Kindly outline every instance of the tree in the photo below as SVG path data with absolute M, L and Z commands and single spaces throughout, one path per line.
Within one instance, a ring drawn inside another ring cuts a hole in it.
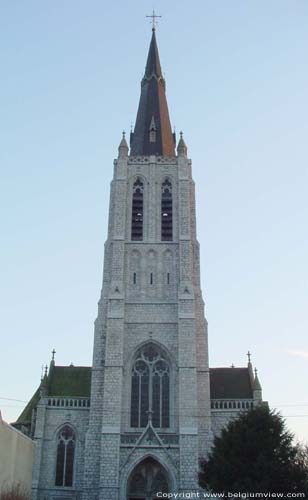
M 283 418 L 277 412 L 269 410 L 268 405 L 259 405 L 259 406 L 241 415 L 236 419 L 232 420 L 222 431 L 221 435 L 214 438 L 214 443 L 208 458 L 201 461 L 199 480 L 200 486 L 214 493 L 278 492 L 276 493 L 301 492 L 308 498 L 308 473 L 307 462 L 303 448 L 293 443 L 293 436 L 286 428 Z
M 14 483 L 14 484 L 10 486 L 6 486 L 5 484 L 0 485 L 1 487 L 0 496 L 0 500 L 30 500 L 31 496 L 30 493 L 25 486 L 24 486 L 19 483 Z
M 302 443 L 298 442 L 296 446 L 297 446 L 297 452 L 296 459 L 297 463 L 299 463 L 303 469 L 308 470 L 308 443 Z

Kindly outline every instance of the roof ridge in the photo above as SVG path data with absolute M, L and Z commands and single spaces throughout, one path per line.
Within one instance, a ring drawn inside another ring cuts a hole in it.
M 229 370 L 237 370 L 241 369 L 244 370 L 248 370 L 248 367 L 239 367 L 233 366 L 235 367 L 211 367 L 208 369 L 213 370 L 218 370 L 216 369 L 222 370 L 220 369 Z
M 54 368 L 80 368 L 78 369 L 83 368 L 92 369 L 92 366 L 76 365 L 72 365 L 73 364 L 69 365 L 55 365 Z

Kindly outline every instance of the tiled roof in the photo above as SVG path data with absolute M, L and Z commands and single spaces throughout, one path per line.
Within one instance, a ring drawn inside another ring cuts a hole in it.
M 54 366 L 53 370 L 51 370 L 51 376 L 48 382 L 48 395 L 51 396 L 86 397 L 90 397 L 91 383 L 91 367 L 72 366 Z
M 20 415 L 17 420 L 18 423 L 27 423 L 31 422 L 32 412 L 32 411 L 36 406 L 37 405 L 40 398 L 40 389 L 38 388 Z
M 69 397 L 90 397 L 91 387 L 91 367 L 72 366 L 55 366 L 51 365 L 47 380 L 47 386 L 48 396 Z M 40 398 L 40 388 L 38 388 L 29 402 L 17 420 L 17 423 L 27 423 L 31 421 L 32 411 L 36 406 Z
M 90 397 L 91 387 L 91 367 L 72 366 L 51 366 L 48 376 L 48 396 L 57 397 Z M 252 398 L 252 388 L 248 368 L 210 368 L 210 391 L 212 399 L 247 399 Z M 38 388 L 29 402 L 17 420 L 17 423 L 27 423 L 31 421 L 32 411 L 36 406 L 40 397 L 40 388 Z
M 252 390 L 251 381 L 248 368 L 238 368 L 233 367 L 229 368 L 210 368 L 210 393 L 212 399 L 246 399 L 253 397 Z

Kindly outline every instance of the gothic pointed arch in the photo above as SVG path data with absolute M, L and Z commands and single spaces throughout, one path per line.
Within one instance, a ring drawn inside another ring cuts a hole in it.
M 75 449 L 76 441 L 76 437 L 75 433 L 73 429 L 70 425 L 66 424 L 61 427 L 57 434 L 56 468 L 55 486 L 60 486 L 69 487 L 73 486 L 74 468 Z
M 171 480 L 166 469 L 162 465 L 160 462 L 151 457 L 147 457 L 134 468 L 129 477 L 127 487 L 127 500 L 134 500 L 140 499 L 149 500 L 153 500 L 157 498 L 157 494 L 167 494 L 171 489 Z
M 135 241 L 143 241 L 143 230 L 144 208 L 144 202 L 143 198 L 144 192 L 144 184 L 143 180 L 138 176 L 133 185 L 132 194 L 132 210 L 131 233 L 131 239 Z
M 150 421 L 155 428 L 170 428 L 171 388 L 170 380 L 171 378 L 171 364 L 170 359 L 162 348 L 153 342 L 149 342 L 139 348 L 133 360 L 131 372 L 131 393 L 130 416 L 130 426 L 136 428 L 143 428 L 147 426 Z
M 173 213 L 172 190 L 172 183 L 169 178 L 165 178 L 161 186 L 161 237 L 162 241 L 172 241 L 173 237 Z

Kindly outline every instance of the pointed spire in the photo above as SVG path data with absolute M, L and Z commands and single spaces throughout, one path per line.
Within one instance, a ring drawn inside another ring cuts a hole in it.
M 247 352 L 248 364 L 248 369 L 251 385 L 252 389 L 253 388 L 254 382 L 254 376 L 253 369 L 251 361 L 251 355 L 250 351 Z
M 53 347 L 52 354 L 52 356 L 49 367 L 49 374 L 50 376 L 53 372 L 55 365 L 55 357 L 56 351 Z
M 148 56 L 145 71 L 145 77 L 149 78 L 153 75 L 154 75 L 158 78 L 162 77 L 162 73 L 159 56 L 158 50 L 155 33 L 155 29 L 152 29 L 152 35 Z
M 43 397 L 47 395 L 48 389 L 48 369 L 47 365 L 45 365 L 44 372 L 44 374 L 41 379 L 40 389 L 40 393 L 41 397 Z
M 262 389 L 260 382 L 258 378 L 257 372 L 257 368 L 255 368 L 255 375 L 253 389 L 255 391 L 261 391 Z
M 248 363 L 247 365 L 250 372 L 251 372 L 252 377 L 253 379 L 253 369 L 251 361 L 251 354 L 249 350 L 247 353 Z
M 118 150 L 119 154 L 118 155 L 119 158 L 124 158 L 128 156 L 128 150 L 129 150 L 127 142 L 125 136 L 125 131 L 123 131 L 122 135 L 122 139 L 119 145 Z
M 142 155 L 175 156 L 174 146 L 174 138 L 172 133 L 165 91 L 165 82 L 162 74 L 155 32 L 153 28 L 151 41 L 144 76 L 141 83 L 141 93 L 134 132 L 131 135 L 131 155 L 136 156 Z M 151 123 L 155 123 L 155 131 L 151 130 Z
M 187 147 L 185 142 L 183 138 L 183 133 L 181 130 L 180 135 L 180 139 L 178 144 L 177 149 L 178 156 L 182 156 L 187 157 Z

